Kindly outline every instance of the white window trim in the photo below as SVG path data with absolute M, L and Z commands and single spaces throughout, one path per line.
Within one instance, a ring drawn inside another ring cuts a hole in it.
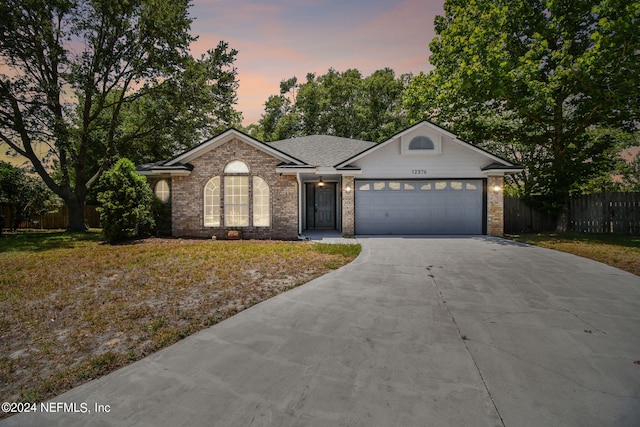
M 255 175 L 252 178 L 252 205 L 253 210 L 252 223 L 254 227 L 269 227 L 271 224 L 271 206 L 270 193 L 271 193 L 269 185 L 265 179 L 259 176 Z M 258 223 L 256 220 L 258 211 L 260 211 L 260 217 L 266 217 L 266 221 Z M 266 204 L 264 203 L 258 204 L 258 202 L 264 202 L 263 198 L 266 198 Z M 255 189 L 260 189 L 260 195 Z M 266 190 L 266 194 L 261 193 Z
M 221 181 L 220 176 L 215 176 L 208 181 L 205 185 L 203 193 L 203 207 L 204 227 L 221 227 L 221 201 L 220 197 Z M 207 192 L 209 189 L 210 184 L 217 186 L 211 190 L 214 194 L 211 195 L 210 204 L 208 204 L 208 197 Z M 212 213 L 207 216 L 207 207 L 211 206 Z

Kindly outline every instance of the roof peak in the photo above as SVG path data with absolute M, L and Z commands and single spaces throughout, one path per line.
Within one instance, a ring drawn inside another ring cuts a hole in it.
M 311 134 L 313 135 L 296 136 L 289 138 L 273 141 L 266 142 L 267 144 L 278 143 L 278 142 L 289 141 L 312 140 L 328 139 L 346 141 L 353 141 L 369 143 L 375 143 L 374 141 L 370 141 L 358 139 L 351 137 L 345 137 L 333 135 L 323 134 Z

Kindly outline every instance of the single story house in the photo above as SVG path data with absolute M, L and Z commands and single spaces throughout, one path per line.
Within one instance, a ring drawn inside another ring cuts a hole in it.
M 461 140 L 455 135 L 431 123 L 423 121 L 379 143 L 322 135 L 307 136 L 265 143 L 234 129 L 230 129 L 167 161 L 137 166 L 138 173 L 146 175 L 157 196 L 170 205 L 172 236 L 225 238 L 229 230 L 236 230 L 245 238 L 268 239 L 298 239 L 307 230 L 337 230 L 345 236 L 385 234 L 428 234 L 503 235 L 503 184 L 505 175 L 521 172 L 523 168 Z

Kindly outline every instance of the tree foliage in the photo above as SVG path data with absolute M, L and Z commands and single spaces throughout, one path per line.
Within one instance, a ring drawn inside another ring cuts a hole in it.
M 236 52 L 223 42 L 198 60 L 188 54 L 189 44 L 196 39 L 189 34 L 191 20 L 187 12 L 190 0 L 163 1 L 153 0 L 6 0 L 0 3 L 0 65 L 0 141 L 31 162 L 48 187 L 61 197 L 70 209 L 70 230 L 84 229 L 83 206 L 88 191 L 117 157 L 130 156 L 144 160 L 166 155 L 190 145 L 203 136 L 239 122 L 239 115 L 232 109 L 237 85 L 232 65 Z M 39 154 L 43 150 L 55 167 L 54 174 Z
M 430 74 L 416 76 L 404 97 L 411 120 L 429 119 L 449 127 L 465 139 L 481 144 L 527 167 L 519 182 L 521 194 L 527 198 L 542 200 L 547 210 L 558 213 L 564 209 L 571 193 L 611 164 L 612 152 L 619 139 L 599 136 L 616 130 L 637 132 L 638 115 L 640 56 L 640 2 L 629 0 L 579 0 L 568 2 L 553 0 L 446 0 L 445 15 L 437 17 L 435 23 L 437 36 L 431 43 L 431 61 L 435 68 Z
M 324 75 L 318 77 L 313 73 L 307 74 L 305 83 L 299 83 L 296 77 L 281 81 L 280 93 L 269 97 L 265 104 L 265 112 L 257 125 L 247 130 L 253 135 L 268 141 L 313 134 L 326 134 L 375 141 L 380 141 L 400 131 L 406 124 L 405 114 L 402 108 L 402 95 L 410 79 L 410 75 L 404 74 L 396 78 L 394 71 L 386 67 L 364 78 L 356 68 L 341 72 L 331 69 Z
M 97 209 L 99 213 L 104 235 L 108 243 L 115 243 L 123 240 L 133 235 L 138 235 L 140 231 L 153 226 L 153 207 L 154 195 L 144 176 L 137 174 L 134 163 L 123 157 L 110 169 L 103 174 L 99 181 L 99 192 L 97 197 L 100 205 Z
M 41 179 L 27 175 L 25 171 L 4 161 L 0 161 L 0 206 L 9 206 L 10 218 L 5 218 L 5 224 L 14 229 L 18 228 L 19 224 L 24 221 L 34 221 L 37 216 L 54 209 L 58 206 L 58 200 L 55 196 L 44 184 Z

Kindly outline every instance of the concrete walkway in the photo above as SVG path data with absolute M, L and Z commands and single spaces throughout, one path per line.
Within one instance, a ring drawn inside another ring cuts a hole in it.
M 305 239 L 313 241 L 318 243 L 329 244 L 359 244 L 358 238 L 347 238 L 343 237 L 341 233 L 335 230 L 329 231 L 308 230 L 303 233 L 301 237 Z
M 633 362 L 640 360 L 640 277 L 580 257 L 492 238 L 398 238 L 359 238 L 364 248 L 360 257 L 348 266 L 256 306 L 130 366 L 57 397 L 54 402 L 85 405 L 91 413 L 26 414 L 5 419 L 2 425 L 119 426 L 467 426 L 640 426 L 640 365 Z M 109 413 L 95 413 L 95 404 L 109 405 Z

